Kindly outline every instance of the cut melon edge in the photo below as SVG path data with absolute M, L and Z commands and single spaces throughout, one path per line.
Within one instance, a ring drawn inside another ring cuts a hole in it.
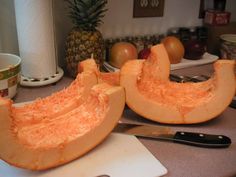
M 126 102 L 129 107 L 135 112 L 141 116 L 148 119 L 161 123 L 172 124 L 193 124 L 205 122 L 215 118 L 223 112 L 227 108 L 235 94 L 235 80 L 234 69 L 235 61 L 231 60 L 219 60 L 214 63 L 214 73 L 211 78 L 207 81 L 199 83 L 192 83 L 195 84 L 199 84 L 210 83 L 214 85 L 215 90 L 211 91 L 214 95 L 210 101 L 202 104 L 196 107 L 192 107 L 191 110 L 186 113 L 181 112 L 178 107 L 170 104 L 166 104 L 164 105 L 159 103 L 158 100 L 155 100 L 148 98 L 140 93 L 138 86 L 139 79 L 142 79 L 142 74 L 144 66 L 147 61 L 141 60 L 135 60 L 133 61 L 129 61 L 122 67 L 120 77 L 120 85 L 125 88 L 126 96 Z M 169 79 L 165 79 L 167 73 L 159 73 L 164 75 L 159 79 L 165 82 L 170 82 Z M 168 70 L 168 63 L 167 68 Z M 155 52 L 158 53 L 158 51 Z
M 0 158 L 6 162 L 17 167 L 33 170 L 43 170 L 58 166 L 69 162 L 85 154 L 99 144 L 110 134 L 112 130 L 118 122 L 120 118 L 124 108 L 125 102 L 125 96 L 124 89 L 118 86 L 116 87 L 107 86 L 107 90 L 103 92 L 108 96 L 109 104 L 109 109 L 106 115 L 100 125 L 96 127 L 83 136 L 79 137 L 71 142 L 66 143 L 61 145 L 54 148 L 42 149 L 32 149 L 20 143 L 17 138 L 13 136 L 12 127 L 12 118 L 11 113 L 12 101 L 5 99 L 0 98 L 0 115 L 1 113 L 0 122 L 0 127 L 1 131 L 0 138 Z M 93 89 L 102 85 L 107 85 L 105 84 L 98 84 L 93 87 Z

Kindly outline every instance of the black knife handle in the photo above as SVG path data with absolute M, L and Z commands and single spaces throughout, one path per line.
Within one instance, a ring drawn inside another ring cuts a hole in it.
M 222 135 L 215 135 L 199 133 L 187 132 L 179 131 L 175 134 L 174 138 L 174 142 L 176 142 L 190 145 L 202 147 L 213 148 L 224 148 L 230 146 L 231 142 L 231 140 L 229 137 Z

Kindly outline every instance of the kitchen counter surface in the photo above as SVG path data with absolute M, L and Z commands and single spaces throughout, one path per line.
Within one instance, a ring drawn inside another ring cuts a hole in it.
M 166 125 L 155 123 L 154 124 L 171 127 L 175 130 L 180 130 L 216 134 L 223 134 L 231 138 L 232 143 L 229 148 L 217 149 L 210 149 L 191 146 L 168 142 L 143 139 L 139 139 L 146 147 L 168 170 L 166 177 L 217 177 L 236 176 L 236 109 L 228 107 L 221 115 L 214 119 L 205 123 L 194 125 Z M 49 95 L 54 92 L 62 89 L 69 85 L 72 81 L 72 79 L 68 77 L 63 77 L 58 83 L 46 86 L 32 88 L 19 86 L 18 92 L 14 99 L 15 103 L 31 101 L 39 97 L 44 97 Z M 204 74 L 205 75 L 210 75 L 213 71 L 211 64 L 201 66 L 171 71 L 175 74 L 192 76 Z M 153 123 L 153 122 L 145 120 L 127 108 L 123 116 L 131 115 L 134 119 L 138 118 L 146 123 Z

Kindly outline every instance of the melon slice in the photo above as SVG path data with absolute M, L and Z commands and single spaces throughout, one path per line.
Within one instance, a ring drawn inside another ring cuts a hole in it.
M 24 105 L 26 106 L 20 107 L 14 107 L 13 106 L 12 111 L 15 116 L 14 118 L 16 123 L 18 124 L 18 126 L 29 124 L 37 123 L 43 119 L 52 118 L 57 117 L 57 116 L 67 112 L 77 107 L 82 103 L 84 102 L 84 99 L 86 99 L 90 91 L 91 87 L 97 84 L 97 78 L 95 74 L 90 72 L 83 72 L 82 74 L 78 74 L 75 80 L 68 87 L 45 98 L 35 100 L 34 102 Z
M 125 102 L 125 95 L 123 87 L 116 87 L 105 84 L 98 84 L 93 87 L 88 97 L 84 102 L 74 109 L 51 119 L 44 119 L 34 124 L 29 124 L 19 127 L 15 119 L 16 115 L 12 111 L 12 101 L 6 99 L 0 98 L 0 127 L 1 131 L 0 138 L 0 158 L 8 163 L 18 167 L 34 170 L 42 170 L 64 164 L 83 155 L 101 142 L 112 130 L 117 123 L 123 111 Z
M 126 102 L 129 107 L 138 114 L 148 119 L 162 123 L 175 124 L 190 124 L 204 122 L 214 118 L 225 110 L 230 103 L 234 95 L 235 91 L 234 60 L 218 60 L 214 65 L 215 72 L 210 79 L 204 82 L 194 83 L 179 83 L 171 82 L 169 79 L 170 66 L 168 62 L 169 61 L 167 53 L 163 45 L 160 44 L 153 47 L 151 50 L 152 55 L 147 61 L 143 60 L 137 60 L 129 61 L 122 67 L 120 77 L 120 85 L 124 87 L 126 92 Z
M 111 85 L 119 86 L 120 84 L 120 73 L 119 71 L 115 72 L 110 72 L 106 73 L 104 72 L 100 72 L 96 63 L 94 59 L 87 59 L 79 63 L 78 67 L 78 71 L 81 72 L 93 72 L 97 75 L 98 79 L 98 83 L 107 83 Z

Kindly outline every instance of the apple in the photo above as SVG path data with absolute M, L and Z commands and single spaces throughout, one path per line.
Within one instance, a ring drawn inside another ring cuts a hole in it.
M 185 51 L 184 58 L 192 60 L 196 60 L 202 58 L 202 56 L 205 52 L 206 51 L 205 47 L 206 48 L 203 42 L 196 40 L 190 40 L 184 43 Z
M 138 59 L 147 59 L 151 52 L 151 49 L 149 48 L 145 48 L 141 50 L 138 54 Z
M 126 62 L 129 60 L 133 60 L 138 58 L 138 54 L 137 49 L 132 43 L 126 42 L 118 42 L 114 44 L 111 49 L 110 52 L 109 64 L 113 65 L 112 66 L 120 69 L 124 64 Z

